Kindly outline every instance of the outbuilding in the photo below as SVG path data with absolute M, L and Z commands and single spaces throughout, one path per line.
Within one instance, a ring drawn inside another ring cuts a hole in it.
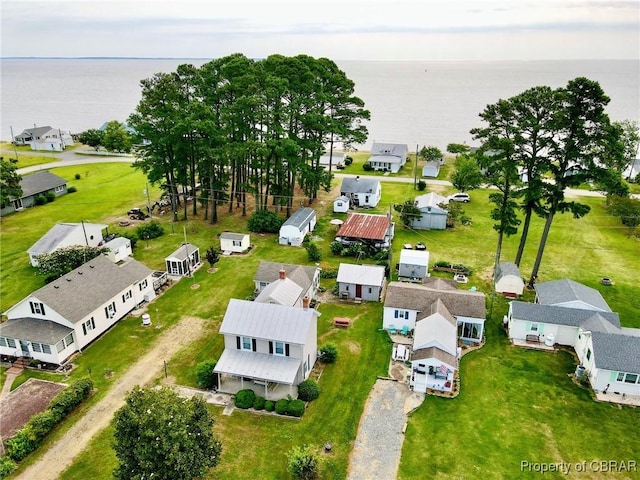
M 423 166 L 422 173 L 422 177 L 431 177 L 436 178 L 439 174 L 441 163 L 437 161 L 429 161 Z
M 400 279 L 416 280 L 420 281 L 428 276 L 429 251 L 425 250 L 402 249 L 400 253 L 400 259 L 398 269 L 398 275 Z
M 189 243 L 184 243 L 180 248 L 175 251 L 169 256 L 165 258 L 166 268 L 169 275 L 176 276 L 189 276 L 197 269 L 201 262 L 199 248 Z
M 333 213 L 348 213 L 350 206 L 350 201 L 348 197 L 344 195 L 337 197 L 333 202 Z
M 301 208 L 288 218 L 283 224 L 280 229 L 279 238 L 279 243 L 283 245 L 300 246 L 302 243 L 306 234 L 312 232 L 315 227 L 317 219 L 315 211 L 310 208 Z
M 125 237 L 117 237 L 104 244 L 104 247 L 108 248 L 107 256 L 115 263 L 121 262 L 127 258 L 132 255 L 132 251 L 131 240 Z
M 371 265 L 360 265 L 341 263 L 338 271 L 337 280 L 339 292 L 339 296 L 342 298 L 359 299 L 367 301 L 379 301 L 385 284 L 385 268 L 381 266 Z
M 220 234 L 220 247 L 223 253 L 244 253 L 249 249 L 250 245 L 250 234 L 245 234 L 228 232 L 224 232 Z
M 442 206 L 448 203 L 446 198 L 441 196 L 434 192 L 416 197 L 415 202 L 416 207 L 420 210 L 420 217 L 411 221 L 411 226 L 416 229 L 446 229 L 448 210 Z
M 524 288 L 524 282 L 520 273 L 518 266 L 511 262 L 502 262 L 496 267 L 494 278 L 496 292 L 501 293 L 506 297 L 510 297 L 514 298 L 522 295 Z

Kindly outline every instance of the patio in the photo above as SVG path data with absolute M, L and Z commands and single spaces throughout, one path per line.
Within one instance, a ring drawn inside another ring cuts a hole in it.
M 293 398 L 297 398 L 298 393 L 297 386 L 273 382 L 268 382 L 230 375 L 224 374 L 219 374 L 219 386 L 217 391 L 234 395 L 239 391 L 245 389 L 252 389 L 256 395 L 263 397 L 268 400 L 277 400 L 285 398 L 289 395 Z

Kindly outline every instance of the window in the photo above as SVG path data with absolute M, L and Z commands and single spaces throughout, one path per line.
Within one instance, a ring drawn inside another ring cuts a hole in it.
M 237 240 L 233 240 L 232 243 L 233 246 L 236 247 L 240 247 L 242 246 L 241 241 Z
M 285 346 L 283 342 L 280 342 L 276 341 L 275 343 L 274 354 L 277 355 L 284 356 L 285 354 Z
M 638 378 L 639 380 L 640 375 L 632 373 L 625 373 L 622 372 L 618 373 L 617 381 L 632 384 L 638 383 Z
M 4 337 L 0 337 L 0 346 L 7 347 L 7 339 Z
M 31 345 L 34 352 L 42 353 L 42 346 L 41 344 L 33 341 Z
M 251 339 L 250 337 L 242 337 L 242 350 L 246 350 L 250 351 L 252 350 Z
M 410 312 L 406 311 L 395 310 L 394 315 L 395 318 L 405 319 L 409 319 L 409 313 Z M 371 293 L 371 289 L 370 292 L 368 293 Z
M 56 187 L 55 188 L 55 192 L 58 193 L 63 192 L 64 190 L 64 186 L 58 186 Z
M 115 302 L 112 302 L 112 303 L 106 306 L 104 310 L 105 310 L 105 314 L 106 318 L 113 318 L 115 315 L 116 311 Z
M 16 341 L 14 339 L 8 338 L 6 338 L 8 346 L 12 348 L 16 348 L 17 346 Z
M 591 350 L 589 349 L 587 349 L 586 356 L 587 360 L 590 360 L 591 356 Z
M 539 331 L 538 330 L 538 326 L 539 327 L 537 323 L 532 323 L 530 329 L 530 331 L 535 332 Z
M 29 302 L 30 304 L 31 312 L 32 314 L 45 315 L 45 311 L 44 304 L 43 304 L 39 302 Z
M 148 284 L 148 280 L 146 279 L 144 279 L 139 285 L 139 290 L 142 291 L 147 288 Z
M 478 324 L 465 322 L 458 325 L 458 334 L 463 338 L 473 339 L 480 340 L 480 329 Z
M 82 326 L 84 335 L 87 335 L 88 332 L 95 329 L 95 324 L 94 319 L 92 316 L 88 321 L 84 322 Z
M 371 294 L 372 294 L 372 289 L 370 286 L 368 289 L 368 293 Z
M 42 344 L 42 347 L 43 353 L 47 354 L 51 354 L 52 353 L 51 348 L 51 346 L 46 344 Z
M 73 344 L 74 342 L 74 340 L 73 333 L 71 333 L 64 338 L 64 343 L 65 343 L 67 347 Z
M 625 373 L 621 372 L 619 372 L 617 376 L 617 381 L 620 382 L 624 381 Z
M 131 298 L 132 298 L 132 294 L 131 290 L 129 290 L 124 294 L 122 296 L 122 302 L 125 303 L 126 303 L 126 299 L 127 300 Z

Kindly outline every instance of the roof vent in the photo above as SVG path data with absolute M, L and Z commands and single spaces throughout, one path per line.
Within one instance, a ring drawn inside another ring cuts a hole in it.
M 72 281 L 71 278 L 66 278 L 67 282 L 71 282 Z
M 78 274 L 81 275 L 84 273 L 82 271 L 78 271 Z
M 54 284 L 54 288 L 57 289 L 59 288 L 59 285 L 56 284 L 55 286 Z
M 90 268 L 94 268 L 94 265 L 89 265 Z

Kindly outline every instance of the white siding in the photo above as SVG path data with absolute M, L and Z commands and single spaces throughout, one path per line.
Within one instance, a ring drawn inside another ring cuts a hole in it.
M 385 306 L 383 312 L 383 329 L 387 330 L 391 324 L 398 330 L 400 330 L 406 325 L 411 330 L 415 328 L 416 319 L 418 311 L 399 308 L 389 307 Z M 408 318 L 400 318 L 401 311 L 403 316 L 408 316 Z M 408 312 L 408 315 L 407 315 L 403 312 Z M 396 316 L 396 311 L 398 312 L 397 317 Z

